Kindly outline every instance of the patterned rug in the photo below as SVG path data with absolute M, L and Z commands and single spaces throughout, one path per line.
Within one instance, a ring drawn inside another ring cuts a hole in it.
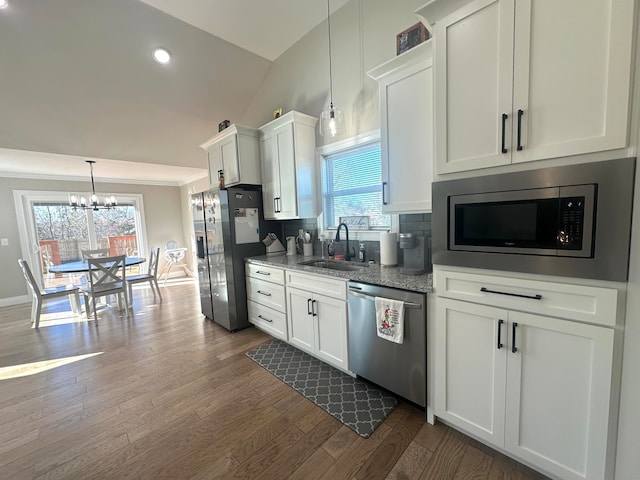
M 354 378 L 282 341 L 274 340 L 251 351 L 247 352 L 247 356 L 357 433 L 367 439 L 384 420 L 397 404 L 396 398 L 363 380 Z

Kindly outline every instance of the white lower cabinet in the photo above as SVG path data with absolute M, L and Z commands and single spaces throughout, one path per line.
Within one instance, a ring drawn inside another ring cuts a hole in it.
M 497 350 L 498 319 L 506 319 L 506 311 L 494 308 L 446 299 L 437 298 L 437 304 L 435 330 L 435 360 L 437 367 L 434 372 L 435 380 L 435 411 L 436 415 L 464 429 L 482 439 L 497 445 L 504 444 L 504 422 L 506 375 L 506 347 Z
M 264 306 L 253 301 L 248 301 L 248 316 L 249 322 L 253 324 L 257 327 L 276 338 L 287 341 L 287 327 L 286 314 L 282 312 Z
M 284 270 L 267 266 L 248 263 L 245 266 L 247 293 L 248 321 L 258 328 L 275 337 L 285 341 L 288 340 L 287 328 L 284 277 Z
M 348 356 L 346 286 L 344 281 L 336 280 L 326 277 L 302 274 L 298 272 L 286 271 L 287 284 L 286 293 L 287 298 L 289 343 L 344 371 L 348 371 Z M 313 292 L 336 290 L 332 297 Z M 309 290 L 298 288 L 299 284 L 304 284 Z
M 287 288 L 287 301 L 289 308 L 289 316 L 288 325 L 290 334 L 289 338 L 289 342 L 295 346 L 310 353 L 315 353 L 315 339 L 314 326 L 315 320 L 312 314 L 312 303 L 313 295 L 309 292 L 293 288 Z
M 614 329 L 518 311 L 438 297 L 435 330 L 435 414 L 444 420 L 500 448 L 554 476 L 564 479 L 598 479 L 611 478 L 607 461 L 613 364 Z

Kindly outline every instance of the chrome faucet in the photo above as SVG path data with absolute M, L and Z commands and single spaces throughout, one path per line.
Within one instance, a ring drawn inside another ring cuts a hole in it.
M 350 261 L 351 257 L 349 247 L 349 233 L 347 225 L 344 223 L 340 223 L 337 228 L 335 239 L 335 243 L 340 241 L 340 231 L 341 227 L 344 227 L 346 235 L 346 243 L 345 256 L 344 260 L 346 261 Z

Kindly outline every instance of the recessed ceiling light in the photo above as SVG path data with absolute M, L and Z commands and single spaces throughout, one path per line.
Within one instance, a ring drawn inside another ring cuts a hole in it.
M 4 9 L 8 7 L 8 0 L 0 0 L 0 9 Z
M 162 64 L 166 64 L 170 62 L 171 58 L 170 54 L 167 50 L 162 48 L 157 48 L 159 49 L 154 50 L 153 55 L 154 60 L 158 63 Z

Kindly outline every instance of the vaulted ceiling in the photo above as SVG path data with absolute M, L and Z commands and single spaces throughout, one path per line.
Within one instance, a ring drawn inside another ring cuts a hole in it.
M 100 159 L 95 170 L 107 169 L 109 177 L 134 179 L 142 175 L 147 180 L 171 178 L 178 183 L 189 180 L 205 171 L 204 153 L 197 146 L 216 133 L 218 123 L 225 119 L 239 121 L 274 59 L 319 23 L 325 20 L 327 4 L 322 0 L 184 0 L 178 1 L 158 0 L 9 0 L 9 8 L 0 11 L 0 170 L 0 175 L 87 175 L 86 158 Z M 151 51 L 160 45 L 172 52 L 173 60 L 169 65 L 159 65 L 151 59 Z M 348 0 L 331 0 L 332 11 Z M 147 163 L 149 168 L 140 168 L 127 162 Z

